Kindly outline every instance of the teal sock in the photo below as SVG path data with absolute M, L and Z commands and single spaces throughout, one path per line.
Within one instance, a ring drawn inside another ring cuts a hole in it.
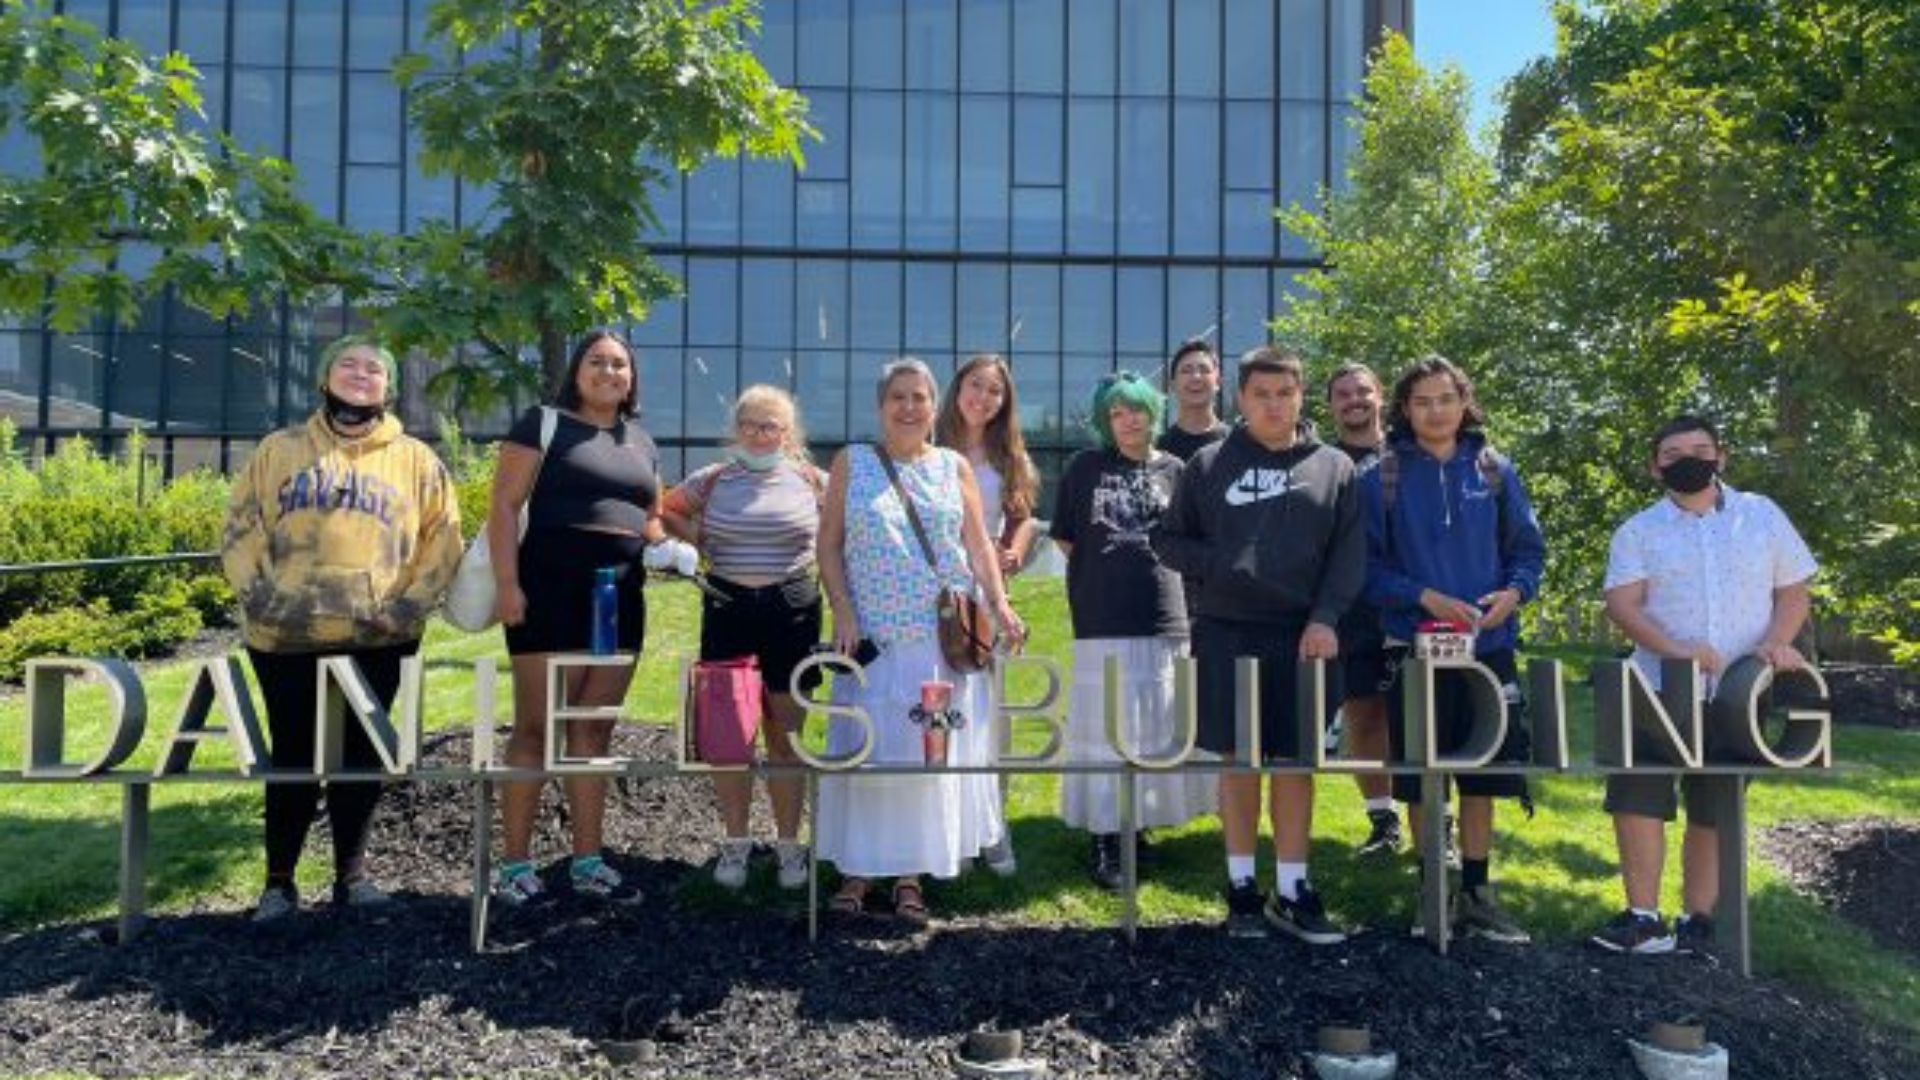
M 498 871 L 500 876 L 503 880 L 511 880 L 525 873 L 530 873 L 534 870 L 531 861 L 521 860 L 523 861 L 506 861 L 501 863 Z
M 589 877 L 604 861 L 602 855 L 577 855 L 573 857 L 571 864 L 570 871 L 573 878 L 578 879 Z

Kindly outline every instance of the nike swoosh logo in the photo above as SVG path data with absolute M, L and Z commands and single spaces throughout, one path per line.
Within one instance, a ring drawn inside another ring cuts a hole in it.
M 1305 488 L 1306 484 L 1294 482 L 1290 470 L 1250 468 L 1231 484 L 1226 491 L 1225 500 L 1228 505 L 1237 507 L 1283 496 L 1291 491 Z

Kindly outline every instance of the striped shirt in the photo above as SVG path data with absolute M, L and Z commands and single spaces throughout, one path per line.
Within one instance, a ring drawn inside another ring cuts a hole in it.
M 817 472 L 811 464 L 785 462 L 765 472 L 754 472 L 733 463 L 712 464 L 691 474 L 682 485 L 688 507 L 699 520 L 699 545 L 710 562 L 713 575 L 737 583 L 755 587 L 785 580 L 808 571 L 814 566 L 820 517 Z

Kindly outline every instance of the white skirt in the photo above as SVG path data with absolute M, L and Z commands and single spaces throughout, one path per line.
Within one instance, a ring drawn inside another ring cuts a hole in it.
M 1175 731 L 1173 677 L 1175 659 L 1187 654 L 1187 641 L 1175 638 L 1076 639 L 1067 731 L 1067 759 L 1074 763 L 1110 763 L 1123 761 L 1106 737 L 1103 703 L 1103 682 L 1106 657 L 1118 657 L 1120 681 L 1120 733 L 1132 752 L 1158 759 L 1172 752 Z M 1142 772 L 1133 778 L 1137 828 L 1174 827 L 1217 810 L 1217 776 L 1177 769 L 1163 772 Z M 1119 831 L 1120 775 L 1066 774 L 1061 779 L 1061 816 L 1067 825 L 1099 834 Z
M 820 779 L 815 838 L 818 857 L 835 863 L 841 874 L 868 877 L 926 874 L 947 879 L 958 875 L 963 861 L 999 840 L 1004 828 L 997 785 L 993 773 L 914 776 L 860 776 L 856 771 L 829 773 Z M 949 733 L 948 762 L 957 765 L 987 764 L 993 759 L 993 727 L 988 717 L 989 675 L 958 676 L 940 660 L 938 646 L 931 642 L 891 646 L 866 671 L 867 685 L 861 689 L 851 677 L 835 678 L 834 703 L 857 705 L 866 711 L 873 728 L 871 764 L 920 764 L 925 760 L 920 729 L 909 720 L 909 710 L 919 702 L 921 682 L 936 677 L 954 684 L 954 702 L 966 713 L 966 727 Z M 835 715 L 828 728 L 827 749 L 830 755 L 844 755 L 857 747 L 862 733 L 856 721 Z

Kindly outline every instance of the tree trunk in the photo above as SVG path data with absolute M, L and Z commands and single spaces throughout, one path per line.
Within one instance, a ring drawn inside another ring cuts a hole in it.
M 546 400 L 553 400 L 564 380 L 567 366 L 566 331 L 546 315 L 538 321 L 538 346 L 543 376 L 542 380 Z

